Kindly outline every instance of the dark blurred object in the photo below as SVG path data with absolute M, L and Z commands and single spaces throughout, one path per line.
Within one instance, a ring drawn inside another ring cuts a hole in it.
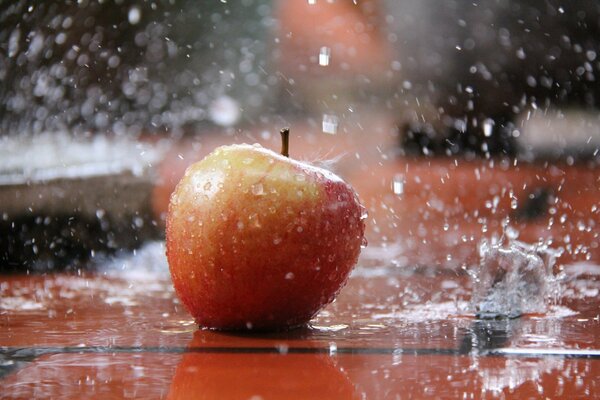
M 430 126 L 419 123 L 408 123 L 400 127 L 401 151 L 403 155 L 420 156 L 420 155 L 433 156 L 437 156 L 441 155 L 450 156 L 466 155 L 483 157 L 489 154 L 513 157 L 517 155 L 518 151 L 517 140 L 509 133 L 505 131 L 500 131 L 493 135 L 490 133 L 489 137 L 482 135 L 471 135 L 454 128 L 448 129 L 446 135 L 441 135 Z
M 596 75 L 599 69 L 600 41 L 600 3 L 581 0 L 563 2 L 556 0 L 490 0 L 473 2 L 408 0 L 401 2 L 386 1 L 388 28 L 398 40 L 395 46 L 398 62 L 399 93 L 404 99 L 404 106 L 414 110 L 410 124 L 405 125 L 403 144 L 412 152 L 431 155 L 454 155 L 458 153 L 491 156 L 513 156 L 516 150 L 531 152 L 532 148 L 517 149 L 521 127 L 516 123 L 519 115 L 543 114 L 551 107 L 597 109 L 600 102 L 600 87 Z M 560 132 L 566 139 L 565 148 L 572 147 L 569 143 L 570 132 Z M 587 146 L 578 142 L 575 146 Z
M 74 141 L 66 136 L 44 135 L 34 137 L 3 138 L 2 143 L 0 169 L 0 270 L 39 271 L 78 266 L 78 262 L 87 260 L 103 253 L 109 254 L 119 250 L 137 248 L 144 240 L 159 237 L 161 233 L 153 220 L 151 206 L 151 193 L 153 185 L 153 163 L 158 161 L 160 151 L 131 141 L 108 139 L 99 135 L 92 140 Z

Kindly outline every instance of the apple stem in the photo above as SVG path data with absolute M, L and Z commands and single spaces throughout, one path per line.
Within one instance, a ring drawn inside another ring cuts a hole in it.
M 289 157 L 289 135 L 290 129 L 287 127 L 280 129 L 281 138 L 282 142 L 281 154 L 286 157 Z

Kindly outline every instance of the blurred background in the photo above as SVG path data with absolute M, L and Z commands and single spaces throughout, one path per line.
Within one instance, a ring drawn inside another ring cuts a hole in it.
M 600 63 L 600 5 L 589 1 L 493 0 L 472 2 L 419 0 L 202 1 L 79 1 L 51 2 L 19 1 L 0 4 L 0 269 L 21 271 L 79 267 L 85 261 L 139 246 L 143 241 L 161 237 L 169 195 L 186 167 L 223 143 L 257 142 L 277 150 L 281 126 L 292 127 L 291 156 L 327 166 L 354 185 L 369 210 L 368 247 L 363 254 L 363 264 L 460 268 L 475 261 L 481 239 L 501 236 L 509 227 L 521 240 L 562 249 L 562 260 L 598 261 L 598 239 L 600 175 L 596 167 L 600 143 L 599 88 L 595 75 Z

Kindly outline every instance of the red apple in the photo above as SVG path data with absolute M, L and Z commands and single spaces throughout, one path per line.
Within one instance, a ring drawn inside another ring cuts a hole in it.
M 166 229 L 167 255 L 175 289 L 182 302 L 201 326 L 219 329 L 286 329 L 305 323 L 334 298 L 345 282 L 359 255 L 365 228 L 365 212 L 354 190 L 341 179 L 329 171 L 296 161 L 256 145 L 232 145 L 218 148 L 201 161 L 190 166 L 174 191 L 170 201 Z

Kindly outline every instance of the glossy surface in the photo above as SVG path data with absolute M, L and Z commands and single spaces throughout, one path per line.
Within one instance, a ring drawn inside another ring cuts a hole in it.
M 452 398 L 522 398 L 543 396 L 553 398 L 593 398 L 600 395 L 600 334 L 599 308 L 600 272 L 598 266 L 567 266 L 561 300 L 544 314 L 530 315 L 514 320 L 475 320 L 468 302 L 473 283 L 464 273 L 365 266 L 363 261 L 337 299 L 305 327 L 288 332 L 265 334 L 238 334 L 199 330 L 180 304 L 171 287 L 162 243 L 156 242 L 138 251 L 136 255 L 117 260 L 98 272 L 74 275 L 30 276 L 2 276 L 0 306 L 1 382 L 3 398 L 84 398 L 93 396 L 105 398 L 248 398 L 255 396 L 266 398 L 367 398 L 378 399 L 433 396 Z

